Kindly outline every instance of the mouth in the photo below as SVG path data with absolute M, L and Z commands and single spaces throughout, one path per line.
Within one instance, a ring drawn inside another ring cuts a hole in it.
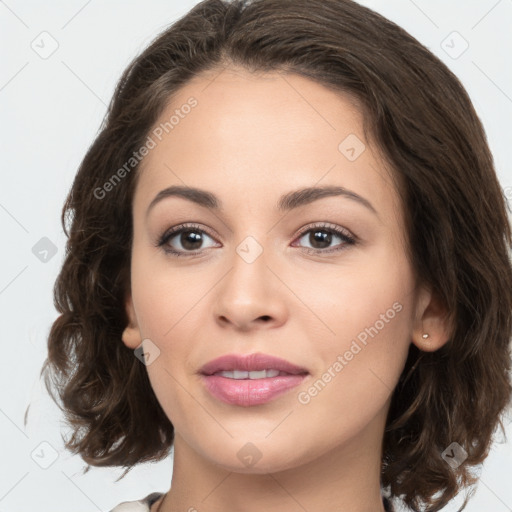
M 200 374 L 208 376 L 224 373 L 223 377 L 238 379 L 258 379 L 288 375 L 292 375 L 309 374 L 308 370 L 283 359 L 270 355 L 259 353 L 246 355 L 228 354 L 215 359 L 205 364 L 199 371 Z
M 243 380 L 247 379 L 252 380 L 256 380 L 275 377 L 280 376 L 291 375 L 293 374 L 273 369 L 267 369 L 259 371 L 245 371 L 241 370 L 225 371 L 218 371 L 211 375 L 221 376 L 227 378 L 238 380 Z
M 225 403 L 245 407 L 264 404 L 287 392 L 301 383 L 309 373 L 306 369 L 276 357 L 258 353 L 245 356 L 241 356 L 234 354 L 223 356 L 212 361 L 203 366 L 200 371 L 201 379 L 206 389 L 211 396 Z

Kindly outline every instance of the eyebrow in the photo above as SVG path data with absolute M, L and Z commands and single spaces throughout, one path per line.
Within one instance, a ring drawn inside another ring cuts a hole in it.
M 378 216 L 377 211 L 368 200 L 352 191 L 340 186 L 323 186 L 321 187 L 310 187 L 292 191 L 282 196 L 277 203 L 277 210 L 281 212 L 289 211 L 309 204 L 317 200 L 327 197 L 340 196 L 354 201 L 364 206 Z M 160 191 L 151 202 L 147 210 L 146 217 L 157 203 L 168 197 L 182 197 L 199 205 L 208 209 L 218 211 L 223 209 L 222 202 L 213 193 L 197 188 L 185 186 L 172 186 Z

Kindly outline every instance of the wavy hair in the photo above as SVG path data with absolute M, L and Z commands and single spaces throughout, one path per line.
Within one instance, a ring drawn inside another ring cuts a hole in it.
M 392 398 L 384 434 L 381 485 L 414 510 L 438 511 L 465 487 L 477 482 L 470 469 L 486 458 L 502 414 L 511 400 L 512 282 L 510 208 L 498 180 L 483 127 L 462 84 L 443 63 L 402 28 L 378 14 L 350 0 L 204 0 L 161 33 L 129 65 L 120 78 L 98 134 L 82 160 L 62 210 L 61 222 L 67 238 L 65 258 L 54 286 L 54 304 L 60 315 L 52 324 L 48 338 L 48 356 L 41 371 L 50 394 L 62 410 L 73 433 L 64 446 L 91 465 L 128 467 L 122 477 L 137 463 L 162 460 L 169 454 L 174 438 L 174 428 L 158 402 L 149 381 L 146 369 L 120 339 L 128 320 L 124 305 L 130 286 L 130 265 L 133 223 L 131 207 L 138 174 L 138 164 L 102 198 L 98 193 L 142 146 L 155 122 L 180 88 L 200 73 L 235 65 L 253 71 L 294 73 L 359 100 L 364 116 L 365 135 L 375 141 L 393 172 L 405 215 L 408 255 L 417 279 L 430 285 L 449 313 L 453 328 L 449 341 L 435 352 L 422 352 L 411 343 L 406 363 Z M 440 455 L 454 441 L 467 451 L 467 459 L 454 469 Z

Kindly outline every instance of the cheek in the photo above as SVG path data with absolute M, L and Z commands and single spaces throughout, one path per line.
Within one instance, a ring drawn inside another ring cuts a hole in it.
M 366 328 L 376 325 L 380 338 L 386 338 L 385 332 L 390 334 L 401 327 L 407 329 L 410 316 L 409 304 L 413 298 L 411 291 L 413 286 L 412 274 L 403 254 L 397 252 L 391 247 L 385 245 L 347 254 L 347 259 L 336 265 L 318 264 L 316 268 L 309 267 L 297 270 L 292 278 L 294 291 L 309 310 L 309 315 L 303 316 L 310 325 L 316 324 L 323 335 L 323 344 L 327 347 L 335 345 L 343 347 L 345 343 L 365 332 Z
M 162 255 L 156 255 L 153 251 L 145 253 L 142 249 L 139 254 L 134 254 L 132 262 L 132 288 L 133 300 L 142 337 L 151 339 L 160 350 L 160 358 L 157 364 L 148 366 L 149 376 L 157 376 L 165 381 L 165 385 L 169 386 L 169 375 L 164 371 L 184 373 L 197 371 L 188 362 L 192 347 L 188 340 L 205 338 L 200 335 L 201 323 L 199 319 L 205 320 L 207 313 L 205 309 L 207 295 L 215 284 L 215 277 L 208 273 L 205 266 L 202 270 L 181 269 L 167 261 Z M 179 386 L 177 382 L 173 382 L 171 386 Z
M 322 435 L 333 440 L 358 435 L 388 403 L 400 377 L 408 353 L 410 328 L 409 321 L 412 309 L 410 302 L 402 297 L 398 301 L 396 293 L 376 293 L 374 287 L 371 301 L 360 295 L 355 298 L 353 294 L 342 292 L 341 305 L 338 292 L 337 307 L 321 318 L 328 323 L 336 334 L 328 333 L 323 328 L 321 336 L 309 336 L 311 344 L 309 348 L 315 356 L 315 365 L 312 379 L 299 392 L 297 399 L 303 406 L 303 414 L 313 418 L 322 418 L 321 423 L 327 429 Z
M 360 260 L 358 264 L 316 273 L 314 281 L 310 279 L 308 286 L 304 285 L 297 293 L 312 312 L 304 316 L 302 328 L 307 332 L 314 351 L 318 357 L 318 364 L 314 369 L 320 380 L 319 389 L 329 389 L 319 401 L 339 404 L 349 402 L 354 404 L 383 402 L 392 392 L 399 378 L 408 353 L 412 325 L 411 321 L 413 308 L 412 277 L 409 267 L 403 256 L 382 250 L 379 254 L 375 251 L 371 262 Z
M 152 251 L 145 254 L 143 250 L 139 255 L 134 254 L 132 264 L 132 289 L 134 305 L 137 312 L 137 318 L 145 336 L 166 343 L 178 327 L 180 322 L 193 312 L 194 307 L 208 291 L 211 286 L 205 278 L 204 272 L 191 273 L 190 271 L 182 270 L 166 261 L 165 257 Z

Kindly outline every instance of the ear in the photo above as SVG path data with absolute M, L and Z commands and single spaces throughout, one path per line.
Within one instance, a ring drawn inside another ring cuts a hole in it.
M 447 343 L 452 334 L 452 327 L 449 312 L 439 298 L 432 291 L 429 287 L 421 286 L 416 303 L 416 312 L 412 336 L 412 341 L 421 351 L 432 352 L 437 350 Z M 429 337 L 422 337 L 427 334 Z
M 142 337 L 139 328 L 133 305 L 132 297 L 130 292 L 127 297 L 125 302 L 125 306 L 126 312 L 129 322 L 127 326 L 124 330 L 122 334 L 122 339 L 125 345 L 130 348 L 134 350 L 142 343 Z

